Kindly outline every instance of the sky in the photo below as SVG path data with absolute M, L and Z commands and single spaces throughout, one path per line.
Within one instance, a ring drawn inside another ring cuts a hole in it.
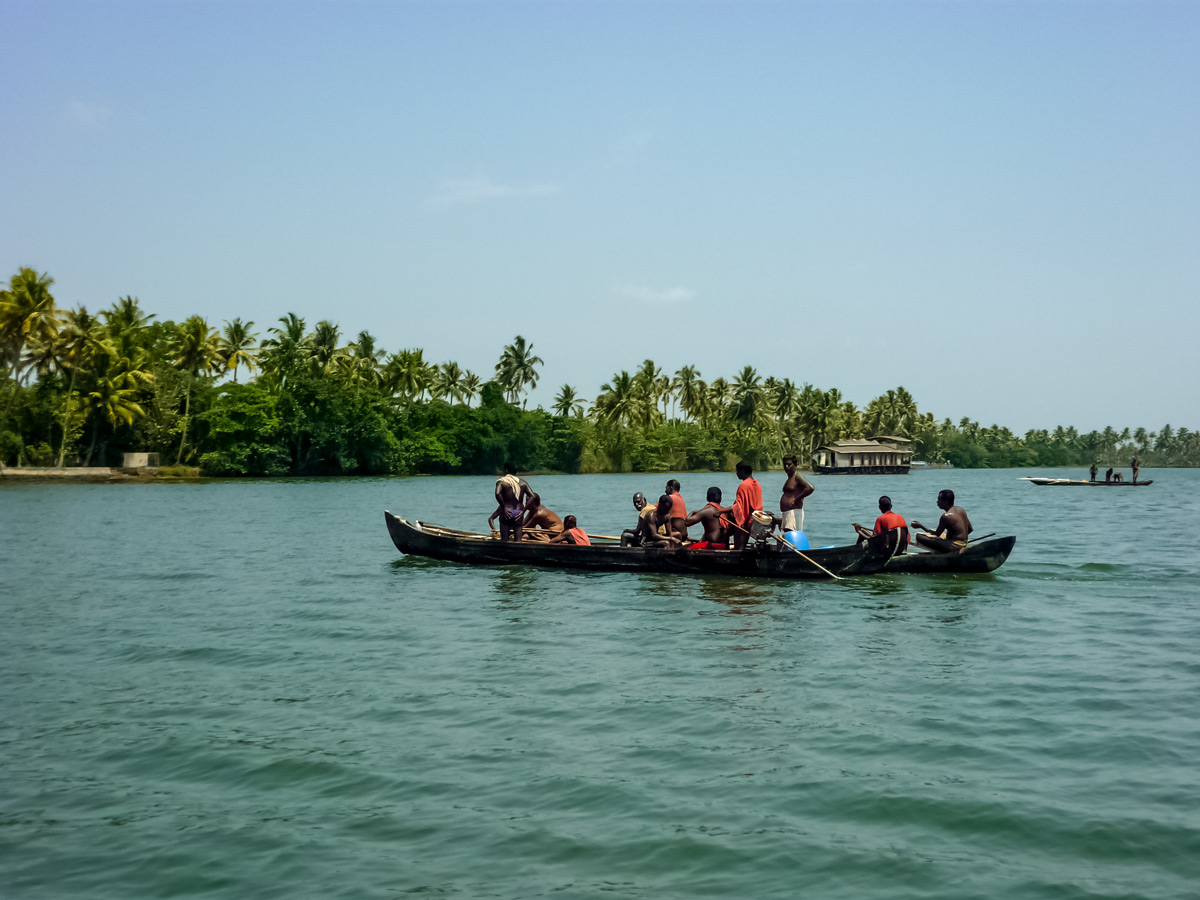
M 337 322 L 346 341 L 367 328 L 388 351 L 415 347 L 489 377 L 504 345 L 522 334 L 545 363 L 530 403 L 549 405 L 563 383 L 592 399 L 613 375 L 651 358 L 668 373 L 693 364 L 708 381 L 753 365 L 760 374 L 838 390 L 860 405 L 902 384 L 926 413 L 1013 428 L 1200 426 L 1200 97 L 1200 4 L 1184 2 L 478 2 L 0 2 L 0 277 L 27 265 L 52 276 L 59 306 L 100 309 L 129 294 L 161 319 L 253 320 L 260 334 L 286 313 Z

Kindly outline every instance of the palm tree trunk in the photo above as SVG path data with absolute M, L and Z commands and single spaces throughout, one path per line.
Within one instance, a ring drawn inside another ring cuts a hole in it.
M 98 432 L 98 418 L 93 425 L 92 436 L 88 451 L 85 458 L 84 467 L 89 467 L 97 440 Z
M 72 376 L 64 410 L 62 441 L 60 445 L 60 452 L 57 464 L 57 468 L 62 468 L 64 464 L 65 454 L 65 444 L 68 432 L 68 423 L 72 398 L 76 381 L 77 369 L 72 368 Z
M 185 403 L 184 420 L 179 449 L 177 455 L 176 466 L 181 465 L 182 455 L 187 434 L 190 409 L 190 391 L 191 383 L 189 378 L 189 380 L 185 394 Z

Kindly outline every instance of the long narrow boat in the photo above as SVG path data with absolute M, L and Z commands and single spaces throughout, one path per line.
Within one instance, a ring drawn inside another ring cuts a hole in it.
M 1097 481 L 1062 479 L 1038 477 L 1023 477 L 1018 479 L 1028 481 L 1038 486 L 1086 486 L 1093 487 L 1148 486 L 1154 483 L 1152 479 L 1133 482 L 1117 481 Z
M 995 570 L 1008 558 L 1017 538 L 1010 536 L 980 542 L 956 553 L 911 552 L 892 556 L 877 542 L 804 551 L 804 555 L 781 548 L 753 545 L 743 550 L 716 551 L 681 548 L 620 547 L 616 542 L 595 542 L 591 547 L 530 541 L 504 542 L 487 535 L 446 528 L 419 521 L 407 521 L 385 511 L 386 528 L 400 553 L 453 562 L 482 565 L 516 565 L 623 572 L 647 572 L 789 579 L 815 579 L 884 573 L 981 573 Z

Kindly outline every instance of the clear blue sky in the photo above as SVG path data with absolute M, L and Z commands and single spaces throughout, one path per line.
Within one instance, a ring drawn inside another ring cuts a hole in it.
M 902 383 L 926 412 L 1013 427 L 1200 426 L 1200 296 L 1200 3 L 734 3 L 450 3 L 0 2 L 0 15 L 0 267 L 5 278 L 23 264 L 51 273 L 60 305 L 100 308 L 129 293 L 162 318 L 253 319 L 263 331 L 285 312 L 337 321 L 347 338 L 366 327 L 390 350 L 411 346 L 489 376 L 503 345 L 522 333 L 546 362 L 534 400 L 547 404 L 565 381 L 590 398 L 611 375 L 651 357 L 669 372 L 693 363 L 707 380 L 754 364 L 760 373 L 836 388 L 859 405 Z

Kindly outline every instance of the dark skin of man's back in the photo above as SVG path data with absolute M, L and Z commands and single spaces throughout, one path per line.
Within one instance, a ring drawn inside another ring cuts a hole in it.
M 695 511 L 688 515 L 685 525 L 690 526 L 697 524 L 702 524 L 704 532 L 704 540 L 714 543 L 722 544 L 727 542 L 727 538 L 721 524 L 721 516 L 730 512 L 732 510 L 708 505 Z

